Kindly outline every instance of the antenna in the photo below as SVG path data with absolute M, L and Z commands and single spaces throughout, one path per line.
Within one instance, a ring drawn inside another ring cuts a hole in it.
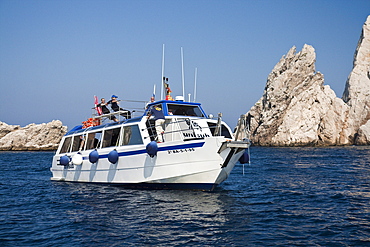
M 184 88 L 184 82 L 185 84 L 184 79 L 184 70 L 183 55 L 183 47 L 181 47 L 181 54 L 182 70 L 182 95 L 184 99 L 185 95 Z
M 162 70 L 161 85 L 161 99 L 160 97 L 161 101 L 163 99 L 164 85 L 164 54 L 165 46 L 163 43 L 162 50 Z
M 193 102 L 196 102 L 196 88 L 197 84 L 196 86 L 197 80 L 197 68 L 195 68 L 195 72 L 194 87 L 194 97 Z

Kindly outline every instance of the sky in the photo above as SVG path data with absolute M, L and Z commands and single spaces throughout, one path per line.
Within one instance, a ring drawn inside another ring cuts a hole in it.
M 168 77 L 173 96 L 182 95 L 182 66 L 183 62 L 185 96 L 194 99 L 195 72 L 197 68 L 196 85 L 196 101 L 200 102 L 207 114 L 223 113 L 223 119 L 233 128 L 236 124 L 239 116 L 247 112 L 261 97 L 269 74 L 280 59 L 294 45 L 299 52 L 305 44 L 313 45 L 316 52 L 316 70 L 324 74 L 325 85 L 330 85 L 338 97 L 342 97 L 345 84 L 353 65 L 353 58 L 363 25 L 370 12 L 370 0 L 196 0 L 27 0 L 0 0 L 0 121 L 13 125 L 25 126 L 31 123 L 44 123 L 59 119 L 70 129 L 91 117 L 95 95 L 109 99 L 113 93 L 123 100 L 149 101 L 156 84 L 156 98 L 159 100 L 162 75 L 162 55 L 164 46 L 164 76 Z M 138 107 L 121 100 L 122 108 Z M 183 60 L 181 59 L 181 47 L 183 51 Z

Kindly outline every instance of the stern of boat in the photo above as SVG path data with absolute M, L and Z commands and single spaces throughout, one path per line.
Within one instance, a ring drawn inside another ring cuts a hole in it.
M 218 151 L 218 154 L 222 157 L 223 161 L 223 163 L 219 165 L 221 166 L 221 171 L 217 179 L 216 178 L 216 183 L 219 184 L 228 178 L 229 175 L 236 164 L 242 155 L 244 154 L 245 150 L 249 148 L 250 144 L 248 140 L 238 141 L 230 141 L 229 140 L 222 142 L 222 143 Z

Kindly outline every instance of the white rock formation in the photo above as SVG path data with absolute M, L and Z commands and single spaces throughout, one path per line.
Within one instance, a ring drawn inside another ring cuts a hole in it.
M 370 145 L 370 119 L 367 123 L 361 126 L 360 127 L 356 136 L 355 140 L 355 144 L 358 145 Z
M 18 125 L 9 125 L 5 123 L 0 121 L 0 139 L 9 133 L 20 128 L 20 126 Z
M 295 47 L 291 48 L 289 52 L 281 58 L 268 77 L 263 96 L 251 109 L 248 113 L 251 118 L 250 125 L 252 142 L 257 145 L 268 146 L 330 145 L 347 145 L 356 144 L 365 145 L 369 144 L 370 136 L 370 31 L 370 17 L 368 17 L 355 53 L 354 68 L 347 81 L 343 99 L 338 98 L 328 85 L 324 85 L 324 78 L 321 73 L 315 71 L 315 63 L 316 55 L 313 47 L 305 44 L 302 51 L 297 53 Z
M 0 122 L 0 133 L 9 132 L 0 138 L 0 150 L 13 150 L 11 151 L 20 150 L 24 151 L 27 150 L 55 150 L 58 146 L 61 139 L 66 132 L 68 127 L 62 125 L 62 122 L 58 120 L 53 120 L 52 122 L 39 124 L 30 124 L 22 128 L 18 126 L 12 127 L 4 123 Z M 9 131 L 8 130 L 13 128 L 13 130 Z
M 361 36 L 357 46 L 354 58 L 353 69 L 347 80 L 342 99 L 350 106 L 348 126 L 350 133 L 350 139 L 357 144 L 364 145 L 360 140 L 370 139 L 370 134 L 366 137 L 358 138 L 355 137 L 360 133 L 356 133 L 361 129 L 361 135 L 365 134 L 364 130 L 367 126 L 361 127 L 366 124 L 370 118 L 370 17 L 369 15 L 363 27 Z
M 315 63 L 316 55 L 313 47 L 305 44 L 302 51 L 297 53 L 295 47 L 291 48 L 287 55 L 282 57 L 268 77 L 267 83 L 262 97 L 251 109 L 248 113 L 253 116 L 250 123 L 252 136 L 251 137 L 253 143 L 265 146 L 286 146 L 309 145 L 339 145 L 347 142 L 346 135 L 343 129 L 348 113 L 349 108 L 341 99 L 337 98 L 333 90 L 328 86 L 323 86 L 324 80 L 323 75 L 319 72 L 315 72 Z

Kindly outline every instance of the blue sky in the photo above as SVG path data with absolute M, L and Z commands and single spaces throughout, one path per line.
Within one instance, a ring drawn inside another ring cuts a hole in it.
M 206 112 L 215 115 L 219 112 L 223 112 L 224 120 L 234 127 L 240 114 L 246 113 L 262 95 L 268 75 L 279 60 L 294 45 L 299 52 L 305 44 L 313 45 L 317 56 L 316 69 L 324 74 L 325 81 L 341 98 L 346 80 L 352 68 L 353 57 L 363 24 L 370 13 L 370 0 L 307 1 L 289 0 L 260 1 L 216 0 L 181 1 L 171 0 L 131 0 L 53 0 L 0 0 L 0 121 L 24 126 L 30 123 L 40 123 L 58 119 L 70 128 L 80 123 L 90 116 L 94 96 L 109 98 L 114 93 L 124 100 L 149 100 L 155 83 L 159 89 L 161 81 L 162 45 L 165 44 L 165 74 L 169 81 L 174 96 L 182 94 L 180 48 L 184 50 L 185 94 L 193 93 L 195 67 L 198 71 L 197 82 L 197 101 L 201 102 Z

